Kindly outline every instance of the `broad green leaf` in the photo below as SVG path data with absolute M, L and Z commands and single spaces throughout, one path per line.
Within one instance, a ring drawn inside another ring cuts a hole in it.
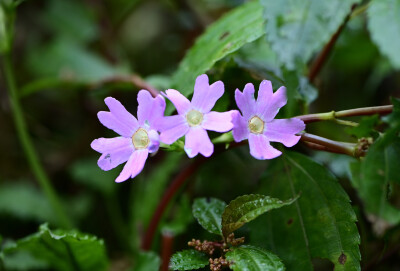
M 52 208 L 44 194 L 31 183 L 27 182 L 15 182 L 11 183 L 7 183 L 0 186 L 0 214 L 6 214 L 25 220 L 33 220 L 42 223 L 47 221 L 51 223 L 57 223 L 57 220 Z
M 386 55 L 392 64 L 396 69 L 400 69 L 400 56 L 399 52 L 400 44 L 400 0 L 373 0 L 367 11 L 368 17 L 368 26 L 372 39 L 378 46 L 382 54 Z
M 226 203 L 220 200 L 213 198 L 199 198 L 194 201 L 192 208 L 193 215 L 197 220 L 200 225 L 209 232 L 217 234 L 222 235 L 222 228 L 221 223 L 222 215 L 226 206 Z
M 234 248 L 226 254 L 226 259 L 232 263 L 229 267 L 235 271 L 281 271 L 285 270 L 285 266 L 279 258 L 279 257 L 272 253 L 262 248 L 257 247 L 248 245 L 244 245 L 242 246 Z
M 279 158 L 275 159 L 267 169 L 260 188 L 261 193 L 268 193 L 272 196 L 282 198 L 293 197 L 301 193 L 301 197 L 290 206 L 285 207 L 284 211 L 270 213 L 248 225 L 252 229 L 250 237 L 252 243 L 266 248 L 277 254 L 283 261 L 288 270 L 313 270 L 312 259 L 317 258 L 330 260 L 335 266 L 335 270 L 360 270 L 360 254 L 359 247 L 360 239 L 356 225 L 356 216 L 349 202 L 349 198 L 334 176 L 324 167 L 316 163 L 306 156 L 292 152 L 286 152 Z
M 46 223 L 45 225 L 41 225 L 38 232 L 20 240 L 13 246 L 5 249 L 4 252 L 6 258 L 8 254 L 21 251 L 27 251 L 36 258 L 45 262 L 50 265 L 53 269 L 62 271 L 77 270 L 107 270 L 108 262 L 105 247 L 103 241 L 94 236 L 73 231 L 68 232 L 60 230 L 50 231 Z
M 204 267 L 209 264 L 209 262 L 208 258 L 205 254 L 195 250 L 184 250 L 174 254 L 171 258 L 170 263 L 170 269 L 175 270 L 189 270 L 198 269 Z
M 19 252 L 8 255 L 4 259 L 4 266 L 6 270 L 27 270 L 25 271 L 34 270 L 49 270 L 49 264 L 42 260 L 37 259 L 31 255 L 31 253 L 24 251 L 19 251 Z
M 266 212 L 270 210 L 282 207 L 291 204 L 299 197 L 294 195 L 292 199 L 286 201 L 282 201 L 276 198 L 272 198 L 268 196 L 253 194 L 251 195 L 246 195 L 240 196 L 230 202 L 228 206 L 225 209 L 222 215 L 222 232 L 225 239 L 229 234 L 243 226 L 246 223 L 251 221 Z
M 363 202 L 369 218 L 375 225 L 375 231 L 381 235 L 389 226 L 400 223 L 400 210 L 392 206 L 389 202 L 391 186 L 394 182 L 400 183 L 400 139 L 397 134 L 397 130 L 390 130 L 381 137 L 370 147 L 366 156 L 362 161 L 351 164 L 352 176 L 351 180 L 359 195 Z
M 187 53 L 173 77 L 173 84 L 181 93 L 187 97 L 193 93 L 193 88 L 196 77 L 210 69 L 217 61 L 229 54 L 237 50 L 245 44 L 255 40 L 264 34 L 264 30 L 261 6 L 256 0 L 242 5 L 228 13 L 213 24 L 199 37 L 193 47 Z
M 281 62 L 290 70 L 294 70 L 299 64 L 301 66 L 307 63 L 315 52 L 321 48 L 332 36 L 343 22 L 347 14 L 351 12 L 352 5 L 361 1 L 359 0 L 284 0 L 280 1 L 270 0 L 260 0 L 264 8 L 264 17 L 266 20 L 266 27 L 267 39 L 270 43 L 272 48 L 277 54 Z
M 149 251 L 143 252 L 145 251 L 140 251 L 134 259 L 135 263 L 133 268 L 132 271 L 157 271 L 160 269 L 161 261 L 159 257 L 155 252 Z

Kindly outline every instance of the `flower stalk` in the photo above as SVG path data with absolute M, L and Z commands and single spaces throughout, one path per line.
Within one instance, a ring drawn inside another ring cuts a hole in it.
M 18 136 L 27 159 L 33 173 L 38 181 L 41 188 L 45 194 L 58 218 L 60 225 L 65 228 L 71 228 L 72 224 L 63 207 L 39 159 L 28 132 L 26 123 L 23 115 L 23 111 L 18 98 L 17 86 L 14 75 L 10 53 L 10 51 L 3 56 L 2 63 L 5 77 L 8 88 L 10 103 L 13 117 Z

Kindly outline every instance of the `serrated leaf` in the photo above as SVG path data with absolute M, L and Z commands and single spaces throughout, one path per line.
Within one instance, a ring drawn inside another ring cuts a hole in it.
M 264 249 L 258 247 L 247 245 L 242 245 L 244 246 L 237 247 L 226 253 L 226 259 L 231 263 L 229 267 L 235 271 L 281 271 L 285 270 L 285 266 L 279 258 L 279 257 L 272 253 Z
M 209 264 L 208 258 L 205 254 L 195 250 L 184 250 L 174 254 L 171 258 L 170 263 L 170 269 L 175 270 L 189 270 L 198 269 L 204 267 Z
M 105 247 L 103 241 L 94 236 L 80 233 L 76 231 L 64 231 L 60 230 L 50 231 L 46 223 L 40 226 L 39 232 L 38 232 L 20 240 L 13 246 L 5 249 L 4 252 L 6 258 L 7 254 L 22 251 L 27 251 L 36 258 L 45 262 L 51 266 L 56 270 L 64 271 L 75 270 L 107 270 L 108 262 Z
M 299 196 L 294 196 L 294 198 L 286 201 L 282 201 L 276 198 L 272 198 L 268 196 L 262 195 L 253 194 L 251 195 L 246 195 L 240 196 L 230 202 L 222 215 L 222 232 L 225 239 L 229 234 L 243 226 L 246 223 L 251 221 L 267 211 L 278 208 L 288 205 L 292 204 Z
M 400 68 L 400 56 L 399 52 L 400 44 L 400 0 L 373 0 L 367 11 L 368 17 L 368 26 L 372 39 L 378 46 L 382 54 L 386 55 L 393 66 L 398 69 Z
M 133 271 L 157 271 L 160 269 L 161 261 L 159 257 L 155 252 L 149 251 L 143 252 L 145 251 L 140 251 L 135 258 L 135 264 L 132 270 Z
M 222 228 L 221 223 L 222 215 L 226 206 L 226 203 L 220 200 L 213 198 L 199 198 L 194 201 L 192 208 L 193 215 L 201 226 L 208 231 L 212 233 L 222 235 Z
M 328 1 L 314 0 L 285 0 L 281 1 L 269 0 L 262 0 L 260 1 L 264 8 L 264 17 L 266 20 L 266 27 L 267 39 L 270 43 L 272 48 L 277 54 L 281 62 L 290 70 L 294 70 L 299 63 L 303 65 L 308 62 L 314 53 L 322 47 L 326 43 L 337 30 L 351 10 L 351 6 L 355 3 L 359 3 L 361 0 L 332 0 Z
M 242 5 L 228 13 L 213 24 L 197 39 L 195 44 L 187 53 L 173 77 L 173 84 L 181 93 L 187 97 L 193 93 L 193 88 L 196 77 L 210 69 L 217 61 L 229 54 L 237 50 L 245 44 L 254 41 L 265 33 L 263 22 L 261 7 L 257 1 L 253 1 Z M 167 113 L 171 113 L 172 109 L 170 106 L 169 109 Z
M 351 181 L 363 202 L 369 218 L 375 225 L 375 230 L 378 234 L 382 234 L 390 226 L 400 223 L 400 210 L 392 206 L 389 202 L 391 186 L 393 182 L 400 183 L 400 139 L 397 134 L 396 130 L 392 129 L 382 136 L 370 147 L 366 156 L 362 161 L 353 163 L 351 165 L 352 176 Z
M 301 193 L 301 197 L 292 205 L 285 207 L 284 211 L 266 215 L 249 225 L 252 229 L 250 239 L 252 243 L 266 248 L 277 254 L 283 261 L 288 270 L 313 270 L 312 259 L 317 258 L 330 260 L 335 266 L 335 270 L 360 270 L 360 254 L 359 247 L 360 239 L 356 225 L 356 217 L 348 196 L 338 182 L 335 176 L 324 167 L 316 163 L 306 156 L 292 152 L 286 152 L 279 158 L 274 160 L 267 169 L 261 185 L 260 192 L 269 193 L 273 196 L 281 198 L 294 196 Z

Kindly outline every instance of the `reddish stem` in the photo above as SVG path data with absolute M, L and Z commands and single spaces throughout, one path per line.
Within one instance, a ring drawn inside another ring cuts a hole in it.
M 167 271 L 169 270 L 169 266 L 170 258 L 172 254 L 172 250 L 174 238 L 174 235 L 169 232 L 164 232 L 162 235 L 162 240 L 161 263 L 161 271 Z
M 332 36 L 330 40 L 325 46 L 322 51 L 314 62 L 310 69 L 309 75 L 308 77 L 310 82 L 313 82 L 316 76 L 317 76 L 325 62 L 331 51 L 342 31 L 349 20 L 350 19 L 351 11 L 346 17 L 344 21 L 340 26 L 333 36 Z M 357 6 L 353 5 L 352 10 Z
M 156 231 L 165 209 L 166 209 L 170 201 L 179 189 L 192 174 L 207 160 L 202 157 L 198 158 L 191 164 L 178 174 L 172 182 L 163 196 L 157 207 L 153 215 L 144 237 L 142 241 L 142 245 L 141 246 L 143 250 L 150 250 L 154 237 Z

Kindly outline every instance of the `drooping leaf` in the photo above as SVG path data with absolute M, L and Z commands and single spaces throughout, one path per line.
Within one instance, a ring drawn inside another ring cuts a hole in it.
M 267 39 L 270 43 L 272 48 L 277 54 L 281 62 L 290 70 L 294 70 L 298 64 L 303 65 L 308 62 L 314 53 L 324 45 L 337 30 L 351 10 L 351 6 L 356 3 L 360 2 L 360 0 L 333 0 L 329 1 L 313 0 L 285 0 L 281 1 L 267 0 L 261 0 L 264 10 L 264 17 L 266 20 L 266 27 Z
M 0 214 L 6 214 L 25 220 L 33 220 L 42 223 L 47 221 L 51 223 L 57 223 L 56 217 L 52 208 L 44 194 L 31 183 L 25 182 L 15 182 L 11 183 L 7 183 L 0 186 Z
M 359 247 L 360 239 L 355 222 L 356 216 L 349 202 L 349 198 L 336 179 L 326 168 L 316 163 L 306 156 L 291 152 L 286 152 L 279 158 L 274 160 L 270 167 L 266 170 L 260 189 L 262 193 L 269 193 L 273 196 L 281 198 L 293 197 L 301 192 L 301 197 L 292 205 L 285 207 L 285 211 L 270 213 L 256 220 L 248 227 L 252 228 L 250 237 L 252 243 L 266 248 L 277 254 L 283 261 L 288 270 L 313 270 L 312 259 L 317 258 L 330 260 L 335 266 L 335 270 L 360 270 L 360 256 Z
M 225 209 L 222 215 L 222 232 L 225 239 L 229 234 L 243 226 L 244 224 L 253 220 L 264 213 L 270 210 L 282 207 L 286 205 L 292 204 L 299 196 L 294 195 L 292 199 L 286 201 L 282 201 L 276 198 L 272 198 L 268 196 L 262 195 L 253 194 L 251 195 L 246 195 L 240 196 L 233 200 L 229 204 Z
M 195 250 L 184 250 L 174 254 L 171 258 L 170 263 L 170 269 L 175 270 L 189 270 L 198 269 L 204 267 L 209 264 L 208 258 L 205 254 Z
M 222 228 L 221 223 L 222 215 L 226 206 L 226 203 L 220 200 L 213 198 L 199 198 L 194 201 L 192 208 L 193 215 L 197 220 L 200 225 L 209 232 L 217 234 L 222 235 Z
M 209 27 L 197 40 L 195 44 L 187 53 L 173 77 L 173 84 L 183 95 L 188 96 L 193 93 L 193 88 L 195 80 L 197 76 L 204 73 L 208 70 L 219 60 L 231 53 L 237 50 L 245 44 L 253 41 L 263 35 L 265 31 L 263 25 L 262 11 L 259 2 L 253 1 L 242 5 L 225 15 Z
M 392 129 L 379 138 L 369 149 L 366 156 L 362 161 L 356 162 L 351 164 L 352 177 L 351 180 L 353 185 L 356 189 L 361 199 L 363 200 L 368 217 L 375 225 L 375 230 L 378 234 L 382 234 L 390 226 L 400 223 L 400 210 L 389 203 L 391 187 L 394 182 L 400 183 L 400 140 L 395 129 Z
M 400 0 L 373 0 L 367 11 L 368 17 L 368 26 L 372 39 L 378 46 L 382 54 L 386 55 L 395 68 L 400 69 L 400 54 L 398 53 L 400 46 Z
M 60 230 L 50 231 L 46 223 L 40 226 L 38 232 L 16 242 L 14 246 L 6 248 L 4 252 L 6 258 L 8 254 L 21 251 L 27 251 L 36 258 L 45 262 L 54 269 L 62 271 L 77 270 L 107 270 L 108 261 L 103 241 L 94 236 L 73 231 L 68 232 Z
M 143 252 L 145 251 L 140 251 L 135 258 L 135 264 L 132 270 L 133 271 L 157 271 L 160 269 L 161 261 L 159 257 L 155 252 L 149 251 Z
M 226 254 L 226 259 L 232 263 L 229 267 L 235 271 L 281 271 L 285 270 L 285 266 L 279 258 L 279 257 L 272 253 L 262 248 L 257 247 L 248 245 L 244 245 L 242 246 L 234 248 Z

